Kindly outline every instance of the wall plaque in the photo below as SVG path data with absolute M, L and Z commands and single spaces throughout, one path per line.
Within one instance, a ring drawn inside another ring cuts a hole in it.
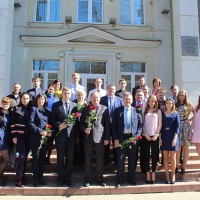
M 198 42 L 198 37 L 187 36 L 183 36 L 181 37 L 182 43 L 182 56 L 197 56 L 199 55 Z

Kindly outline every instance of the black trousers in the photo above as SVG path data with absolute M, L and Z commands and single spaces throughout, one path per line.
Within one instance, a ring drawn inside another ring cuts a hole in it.
M 32 155 L 33 159 L 32 160 L 32 164 L 33 180 L 34 182 L 38 182 L 42 180 L 43 178 L 44 167 L 46 156 L 48 146 L 48 142 L 45 144 L 43 144 L 41 149 L 40 150 L 39 155 L 38 153 L 38 149 L 40 145 L 40 141 L 36 141 L 32 142 L 30 140 Z
M 117 181 L 119 182 L 123 182 L 125 169 L 125 160 L 127 155 L 128 157 L 128 180 L 133 181 L 134 181 L 135 177 L 135 169 L 136 155 L 137 145 L 138 141 L 137 140 L 136 144 L 130 143 L 130 146 L 131 148 L 128 147 L 121 149 L 121 147 L 117 148 Z
M 95 149 L 96 163 L 96 170 L 97 182 L 103 182 L 104 161 L 104 149 L 105 149 L 103 141 L 102 141 L 99 143 L 94 143 L 93 136 L 91 135 L 85 135 L 84 137 L 84 141 L 85 159 L 85 182 L 91 182 L 92 180 L 92 161 L 94 149 Z
M 156 141 L 148 141 L 144 135 L 141 141 L 141 144 L 142 152 L 146 152 L 143 155 L 143 161 L 145 172 L 149 172 L 150 170 L 150 157 L 152 160 L 152 172 L 155 172 L 157 164 L 157 157 L 159 150 L 159 139 L 158 137 Z
M 24 134 L 20 135 L 18 135 L 17 139 L 16 152 L 20 153 L 19 154 L 19 156 L 16 160 L 16 164 L 15 168 L 16 172 L 16 183 L 18 183 L 25 180 L 24 179 L 24 178 L 26 170 L 27 161 L 28 153 L 30 149 L 30 147 L 28 138 L 29 137 Z
M 60 140 L 60 137 L 58 142 L 58 140 L 57 139 L 55 143 L 57 152 L 57 167 L 58 181 L 64 181 L 68 182 L 71 181 L 71 178 L 73 166 L 73 161 L 74 143 L 74 137 L 72 134 L 71 136 L 66 139 L 68 140 Z

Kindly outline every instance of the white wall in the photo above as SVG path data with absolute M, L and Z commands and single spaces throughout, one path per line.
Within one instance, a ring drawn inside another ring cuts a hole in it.
M 0 3 L 0 102 L 2 98 L 3 97 L 8 94 L 8 93 L 10 86 L 10 77 L 11 57 L 12 37 L 13 18 L 14 2 L 14 0 L 1 0 Z

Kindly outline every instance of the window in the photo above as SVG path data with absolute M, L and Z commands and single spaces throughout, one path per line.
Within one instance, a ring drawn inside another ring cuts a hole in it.
M 145 63 L 135 62 L 121 62 L 120 65 L 121 77 L 125 79 L 127 81 L 127 85 L 126 89 L 131 92 L 133 87 L 134 87 L 138 84 L 137 83 L 138 76 L 146 76 L 146 70 Z
M 120 10 L 121 20 L 121 24 L 125 24 L 140 25 L 144 25 L 144 0 L 120 0 Z
M 40 77 L 42 81 L 41 82 L 41 88 L 45 88 L 46 89 L 50 83 L 51 83 L 55 80 L 58 79 L 59 68 L 60 66 L 60 61 L 58 60 L 34 60 L 33 63 L 33 77 L 36 76 Z
M 102 18 L 103 6 L 103 0 L 78 0 L 78 22 L 82 22 L 97 23 L 101 23 L 103 22 Z
M 60 20 L 60 0 L 36 0 L 36 21 L 43 22 L 59 22 Z

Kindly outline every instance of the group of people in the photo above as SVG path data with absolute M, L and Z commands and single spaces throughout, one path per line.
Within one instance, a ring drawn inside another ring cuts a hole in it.
M 107 90 L 102 89 L 102 81 L 99 77 L 95 81 L 95 89 L 90 91 L 87 98 L 85 88 L 79 84 L 80 76 L 77 72 L 72 75 L 72 86 L 62 88 L 62 84 L 58 79 L 49 85 L 46 91 L 40 88 L 41 80 L 39 77 L 33 77 L 33 83 L 34 87 L 26 92 L 20 93 L 21 86 L 17 83 L 13 85 L 13 93 L 2 99 L 0 111 L 0 152 L 2 160 L 0 164 L 0 185 L 6 185 L 6 181 L 3 175 L 9 159 L 9 149 L 15 148 L 17 156 L 15 165 L 16 175 L 15 185 L 22 188 L 25 184 L 25 175 L 28 155 L 31 150 L 32 162 L 33 183 L 35 187 L 46 185 L 45 181 L 43 177 L 45 163 L 51 164 L 50 158 L 54 143 L 57 153 L 57 171 L 58 179 L 57 186 L 61 187 L 65 185 L 73 187 L 72 174 L 74 165 L 84 166 L 85 172 L 85 179 L 84 186 L 89 187 L 92 183 L 93 179 L 92 174 L 92 165 L 94 151 L 96 159 L 96 180 L 99 185 L 103 187 L 106 185 L 103 175 L 105 166 L 112 160 L 117 167 L 117 177 L 116 188 L 120 187 L 124 184 L 125 166 L 125 160 L 128 155 L 128 171 L 127 180 L 129 184 L 135 185 L 135 173 L 138 157 L 140 154 L 140 164 L 141 172 L 146 174 L 146 184 L 156 184 L 156 168 L 159 161 L 159 153 L 162 152 L 162 163 L 164 167 L 166 175 L 166 184 L 175 184 L 175 174 L 179 172 L 185 173 L 189 152 L 189 147 L 190 141 L 196 144 L 197 151 L 200 157 L 200 129 L 199 125 L 200 111 L 200 96 L 197 107 L 193 107 L 189 101 L 188 96 L 185 90 L 179 90 L 178 85 L 171 85 L 172 97 L 166 98 L 166 90 L 162 85 L 161 79 L 154 78 L 152 90 L 145 83 L 145 79 L 142 75 L 138 79 L 138 86 L 132 89 L 132 93 L 126 90 L 127 83 L 125 79 L 120 79 L 119 84 L 120 90 L 116 91 L 115 85 L 111 84 L 107 86 Z M 183 156 L 183 161 L 181 166 L 179 161 Z M 171 168 L 171 176 L 169 176 L 169 168 Z

